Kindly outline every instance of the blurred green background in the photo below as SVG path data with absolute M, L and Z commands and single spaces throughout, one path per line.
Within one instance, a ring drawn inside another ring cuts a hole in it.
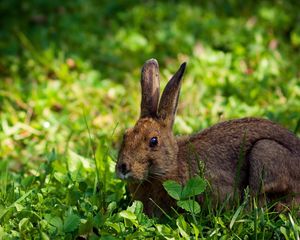
M 94 139 L 105 136 L 115 149 L 118 145 L 121 131 L 135 122 L 139 113 L 140 89 L 139 82 L 141 65 L 149 58 L 157 58 L 161 68 L 162 87 L 182 61 L 188 61 L 188 66 L 184 81 L 175 128 L 176 133 L 186 134 L 202 129 L 221 120 L 245 116 L 262 116 L 283 124 L 289 129 L 294 130 L 300 117 L 300 83 L 299 79 L 300 47 L 300 1 L 202 1 L 198 3 L 194 1 L 97 1 L 90 0 L 60 1 L 43 1 L 39 0 L 23 1 L 14 1 L 1 1 L 0 44 L 1 57 L 0 64 L 1 157 L 23 163 L 36 161 L 45 152 L 45 148 L 55 148 L 62 151 L 68 146 L 80 154 L 87 155 L 88 134 L 84 118 L 90 127 Z M 115 134 L 111 136 L 115 127 Z
M 160 64 L 162 87 L 182 61 L 188 61 L 188 66 L 183 85 L 175 131 L 182 134 L 197 131 L 221 120 L 245 116 L 262 116 L 283 124 L 291 130 L 295 129 L 300 116 L 300 92 L 299 69 L 300 28 L 299 1 L 202 1 L 198 4 L 194 1 L 76 1 L 69 2 L 33 0 L 31 1 L 1 1 L 0 45 L 1 57 L 0 63 L 1 157 L 22 163 L 33 162 L 41 157 L 46 148 L 54 148 L 64 152 L 67 146 L 86 157 L 89 153 L 86 147 L 89 139 L 85 118 L 95 140 L 105 136 L 115 149 L 119 143 L 119 137 L 123 129 L 133 124 L 139 113 L 140 89 L 139 82 L 141 65 L 149 58 L 157 58 Z M 117 131 L 112 135 L 114 127 Z
M 188 134 L 198 131 L 223 120 L 248 116 L 257 116 L 267 118 L 279 123 L 300 135 L 300 1 L 285 0 L 266 1 L 222 0 L 200 1 L 117 1 L 76 0 L 72 1 L 16 0 L 1 0 L 0 5 L 0 207 L 0 238 L 9 239 L 36 237 L 40 239 L 73 239 L 77 236 L 112 236 L 119 236 L 144 239 L 144 237 L 159 234 L 178 237 L 183 229 L 176 229 L 179 223 L 175 220 L 168 225 L 157 225 L 151 220 L 141 216 L 141 206 L 137 203 L 122 215 L 117 214 L 131 202 L 122 181 L 114 179 L 114 166 L 124 129 L 133 125 L 139 116 L 140 94 L 140 70 L 146 59 L 155 58 L 160 62 L 161 84 L 162 88 L 182 62 L 187 61 L 187 70 L 184 78 L 174 130 L 176 134 Z M 217 217 L 203 217 L 198 227 L 205 230 L 208 236 L 253 236 L 253 222 L 257 224 L 258 214 L 241 216 L 246 220 L 237 221 L 230 231 L 226 227 L 231 218 L 238 219 L 233 211 Z M 294 222 L 282 216 L 265 222 L 263 210 L 261 216 L 262 236 L 294 236 Z M 180 223 L 185 219 L 178 217 Z M 196 232 L 197 228 L 188 227 Z

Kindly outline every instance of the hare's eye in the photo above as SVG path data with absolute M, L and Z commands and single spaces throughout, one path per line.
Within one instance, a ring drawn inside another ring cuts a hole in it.
M 149 145 L 151 148 L 155 147 L 156 145 L 157 147 L 158 141 L 157 137 L 152 137 L 150 140 Z

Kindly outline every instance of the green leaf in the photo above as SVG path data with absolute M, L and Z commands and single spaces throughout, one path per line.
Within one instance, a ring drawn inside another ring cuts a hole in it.
M 185 210 L 189 212 L 194 213 L 196 214 L 200 212 L 200 205 L 196 201 L 189 199 L 191 200 L 183 200 L 177 201 L 177 205 Z
M 6 234 L 3 227 L 0 225 L 0 239 L 4 239 L 5 234 Z
M 80 222 L 80 217 L 78 215 L 71 213 L 67 215 L 64 219 L 64 232 L 71 232 L 75 230 L 79 226 Z
M 191 223 L 192 226 L 194 231 L 195 239 L 199 239 L 198 238 L 200 232 L 197 226 L 193 223 Z
M 176 182 L 172 180 L 168 180 L 164 182 L 163 185 L 165 189 L 171 197 L 177 200 L 180 200 L 181 198 L 182 186 Z
M 176 221 L 176 226 L 177 224 L 180 233 L 182 237 L 186 239 L 190 239 L 189 234 L 187 232 L 187 224 L 183 216 L 179 216 L 179 217 Z
M 110 214 L 112 214 L 112 213 L 117 207 L 117 203 L 116 202 L 113 202 L 109 203 L 109 204 L 107 208 L 107 212 Z
M 67 175 L 59 172 L 55 172 L 54 175 L 53 175 L 56 180 L 62 184 L 65 184 L 68 180 L 68 179 Z
M 290 239 L 288 236 L 287 232 L 285 227 L 281 226 L 280 229 L 281 232 L 284 236 L 286 240 Z
M 44 240 L 49 240 L 50 239 L 46 233 L 42 232 L 41 233 L 41 239 Z
M 198 176 L 196 177 L 194 177 L 188 180 L 186 184 L 183 189 L 182 194 L 182 199 L 185 199 L 194 196 L 198 195 L 204 192 L 205 189 L 207 184 L 205 180 L 205 179 L 202 178 Z
M 130 211 L 126 210 L 124 210 L 119 213 L 121 217 L 131 220 L 132 220 L 136 219 L 136 215 Z
M 90 160 L 84 157 L 69 149 L 68 152 L 69 155 L 68 160 L 68 164 L 70 172 L 78 171 L 78 169 L 82 169 L 82 167 L 85 171 L 90 172 L 88 171 L 93 171 L 94 169 Z
M 21 204 L 17 203 L 15 203 L 15 207 L 17 211 L 18 212 L 22 211 L 24 208 L 25 207 Z
M 117 234 L 118 233 L 119 234 L 121 230 L 120 225 L 120 223 L 108 222 L 106 222 L 105 225 L 106 226 L 111 228 L 115 230 Z
M 57 228 L 59 232 L 60 231 L 62 230 L 63 223 L 61 218 L 57 216 L 47 215 L 49 214 L 45 215 L 45 218 L 49 224 Z
M 141 201 L 134 201 L 132 205 L 133 206 L 128 207 L 127 210 L 128 210 L 136 214 L 136 215 L 142 213 L 143 209 L 143 205 Z
M 21 232 L 23 228 L 24 224 L 26 226 L 28 224 L 29 220 L 29 218 L 24 218 L 20 220 L 19 225 L 19 231 Z
M 169 236 L 173 234 L 174 232 L 174 230 L 170 227 L 166 225 L 161 224 L 157 224 L 155 225 L 158 233 L 159 233 L 167 239 L 172 239 L 167 237 L 168 236 Z

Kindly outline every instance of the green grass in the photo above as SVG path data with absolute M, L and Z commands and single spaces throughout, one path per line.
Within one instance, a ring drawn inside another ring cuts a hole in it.
M 73 239 L 79 236 L 91 239 L 142 239 L 146 238 L 167 239 L 202 239 L 299 239 L 300 220 L 294 209 L 281 214 L 273 212 L 271 205 L 265 208 L 256 207 L 255 200 L 249 198 L 230 209 L 221 206 L 215 209 L 207 202 L 196 215 L 188 212 L 171 214 L 171 219 L 150 219 L 143 214 L 141 202 L 132 202 L 123 182 L 115 178 L 114 167 L 124 129 L 133 125 L 139 115 L 140 87 L 140 69 L 145 60 L 154 57 L 160 62 L 162 88 L 181 62 L 188 61 L 187 70 L 184 79 L 174 131 L 178 134 L 187 134 L 198 131 L 222 120 L 247 116 L 265 117 L 279 123 L 300 135 L 299 129 L 300 115 L 300 52 L 299 3 L 295 1 L 206 1 L 198 5 L 191 1 L 163 1 L 155 2 L 78 0 L 65 3 L 58 1 L 4 1 L 0 3 L 1 20 L 0 25 L 0 230 L 0 239 Z

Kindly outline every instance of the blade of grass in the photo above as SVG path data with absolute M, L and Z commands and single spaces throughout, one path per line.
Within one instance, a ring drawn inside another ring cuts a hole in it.
M 173 218 L 170 217 L 157 203 L 151 198 L 148 199 L 163 213 L 170 221 L 173 221 Z
M 229 228 L 232 229 L 232 228 L 241 212 L 243 209 L 245 205 L 245 202 L 243 202 L 238 208 L 234 214 L 232 218 L 230 223 Z
M 93 195 L 97 194 L 96 193 L 97 185 L 100 180 L 99 171 L 99 167 L 97 163 L 95 149 L 94 151 L 92 138 L 89 126 L 87 121 L 86 116 L 84 109 L 83 107 L 83 116 L 85 125 L 88 132 L 89 139 L 89 143 L 92 150 L 92 157 L 94 161 L 96 170 L 96 175 L 94 187 L 93 191 Z
M 33 190 L 31 190 L 18 199 L 8 207 L 6 208 L 1 212 L 0 213 L 0 221 L 6 213 L 12 208 L 16 206 L 14 205 L 21 202 L 31 194 Z
M 295 238 L 297 240 L 299 240 L 299 233 L 297 229 L 296 230 L 295 222 L 293 218 L 290 213 L 288 214 L 289 218 L 292 228 L 293 232 L 294 232 Z

